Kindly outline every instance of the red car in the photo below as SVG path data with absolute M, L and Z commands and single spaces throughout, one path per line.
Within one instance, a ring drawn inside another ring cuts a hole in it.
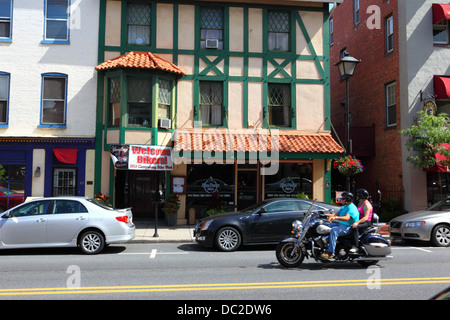
M 7 188 L 1 187 L 0 188 L 0 212 L 2 212 L 19 204 L 23 203 L 25 199 L 24 197 L 24 193 L 20 193 L 9 190 Z

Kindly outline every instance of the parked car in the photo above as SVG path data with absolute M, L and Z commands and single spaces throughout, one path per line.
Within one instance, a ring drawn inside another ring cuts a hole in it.
M 132 221 L 132 209 L 115 209 L 103 202 L 93 199 L 81 197 L 50 197 L 30 200 L 4 212 L 0 219 L 0 249 L 17 248 L 58 247 L 79 247 L 84 254 L 98 254 L 107 244 L 127 242 L 135 237 L 135 227 Z
M 389 223 L 389 228 L 391 240 L 413 240 L 430 241 L 433 245 L 441 247 L 446 247 L 450 246 L 450 198 L 447 198 L 436 203 L 425 210 L 405 214 L 392 219 Z
M 9 190 L 7 188 L 3 187 L 0 186 L 0 213 L 5 211 L 6 210 L 24 202 L 24 194 Z
M 222 251 L 233 251 L 237 249 L 242 245 L 259 244 L 274 244 L 290 234 L 293 220 L 301 220 L 313 204 L 312 210 L 328 212 L 332 210 L 337 212 L 340 207 L 320 202 L 313 203 L 313 201 L 305 199 L 289 198 L 275 198 L 266 200 L 240 211 L 211 216 L 202 219 L 196 226 L 194 230 L 194 236 L 197 242 L 206 247 L 216 247 Z

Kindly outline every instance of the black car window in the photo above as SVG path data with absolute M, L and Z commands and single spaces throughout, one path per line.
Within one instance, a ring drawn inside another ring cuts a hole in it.
M 295 202 L 296 201 L 291 201 L 287 200 L 289 201 L 278 201 L 268 204 L 265 208 L 266 212 L 270 213 L 277 212 L 297 211 L 298 211 L 298 208 Z
M 55 200 L 55 205 L 53 209 L 53 213 L 57 214 L 72 213 L 80 213 L 87 212 L 87 209 L 79 201 L 71 200 Z
M 11 211 L 11 217 L 18 217 L 34 215 L 41 215 L 46 214 L 48 213 L 48 209 L 51 202 L 50 200 L 44 200 L 40 201 L 36 201 L 28 203 L 25 204 Z

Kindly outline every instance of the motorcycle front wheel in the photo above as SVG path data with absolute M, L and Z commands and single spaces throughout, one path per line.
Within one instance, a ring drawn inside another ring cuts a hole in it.
M 299 266 L 304 260 L 304 255 L 301 249 L 299 248 L 296 249 L 295 252 L 292 252 L 296 243 L 290 242 L 280 242 L 276 248 L 276 257 L 280 264 L 287 268 L 291 268 Z

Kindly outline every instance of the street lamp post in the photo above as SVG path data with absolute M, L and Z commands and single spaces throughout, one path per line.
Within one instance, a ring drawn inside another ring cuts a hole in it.
M 346 154 L 349 155 L 350 153 L 350 118 L 349 95 L 349 78 L 353 75 L 357 65 L 360 61 L 350 56 L 350 54 L 346 51 L 344 51 L 343 55 L 340 60 L 340 61 L 335 64 L 338 68 L 341 78 L 345 78 L 346 84 L 346 144 Z M 347 177 L 347 190 L 350 190 L 350 177 Z

